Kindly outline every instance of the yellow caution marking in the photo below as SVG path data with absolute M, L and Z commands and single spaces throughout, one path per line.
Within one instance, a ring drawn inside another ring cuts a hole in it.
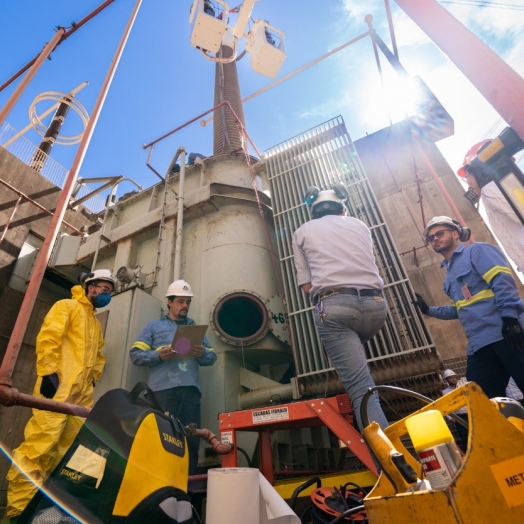
M 524 193 L 521 188 L 518 187 L 514 189 L 513 192 L 515 196 L 523 207 L 524 205 Z
M 495 464 L 490 466 L 492 472 L 506 502 L 510 508 L 524 504 L 524 455 Z

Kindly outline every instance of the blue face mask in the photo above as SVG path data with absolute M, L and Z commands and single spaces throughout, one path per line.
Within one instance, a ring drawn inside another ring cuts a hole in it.
M 111 299 L 111 296 L 109 292 L 105 292 L 97 295 L 92 298 L 94 298 L 93 305 L 97 308 L 101 308 L 106 306 L 110 303 Z

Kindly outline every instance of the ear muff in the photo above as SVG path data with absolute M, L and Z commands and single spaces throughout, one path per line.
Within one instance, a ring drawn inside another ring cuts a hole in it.
M 452 221 L 456 228 L 459 235 L 459 240 L 462 242 L 466 242 L 470 239 L 471 235 L 471 232 L 470 228 L 464 227 L 457 221 L 456 220 L 452 220 Z
M 320 189 L 318 187 L 314 186 L 310 186 L 307 191 L 304 197 L 304 201 L 309 208 L 311 208 L 311 207 L 318 197 L 320 193 Z
M 332 185 L 332 190 L 335 192 L 336 196 L 342 200 L 346 200 L 349 196 L 349 194 L 346 188 L 343 183 L 339 182 L 336 183 Z

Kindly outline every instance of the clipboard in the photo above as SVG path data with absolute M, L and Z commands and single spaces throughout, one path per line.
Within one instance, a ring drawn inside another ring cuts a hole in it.
M 207 325 L 179 325 L 176 330 L 171 346 L 172 349 L 179 355 L 187 354 L 193 345 L 202 345 L 206 333 L 209 326 Z

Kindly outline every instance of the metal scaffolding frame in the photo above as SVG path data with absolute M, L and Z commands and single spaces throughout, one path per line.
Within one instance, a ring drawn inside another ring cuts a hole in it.
M 332 393 L 343 389 L 322 347 L 314 322 L 313 308 L 297 283 L 292 248 L 292 233 L 311 218 L 303 198 L 308 187 L 314 185 L 326 190 L 335 182 L 343 182 L 349 193 L 349 214 L 363 221 L 371 230 L 376 261 L 385 285 L 384 293 L 390 308 L 384 328 L 364 346 L 374 379 L 379 383 L 409 380 L 413 387 L 413 377 L 421 377 L 420 386 L 427 390 L 434 390 L 439 381 L 436 373 L 442 366 L 430 334 L 419 311 L 413 306 L 414 293 L 399 255 L 377 201 L 342 118 L 340 116 L 271 148 L 264 153 L 272 197 L 279 258 L 285 286 L 286 302 L 293 340 L 297 376 L 304 394 L 322 391 Z

